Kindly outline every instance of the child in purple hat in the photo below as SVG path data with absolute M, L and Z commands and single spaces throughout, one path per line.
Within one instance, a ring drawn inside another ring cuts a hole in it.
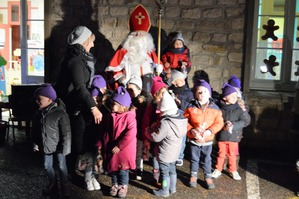
M 216 169 L 213 171 L 212 176 L 214 178 L 218 178 L 222 173 L 224 163 L 226 156 L 228 157 L 229 167 L 229 171 L 231 175 L 234 180 L 242 180 L 237 170 L 236 158 L 237 156 L 236 152 L 238 147 L 238 143 L 242 137 L 242 130 L 246 125 L 248 120 L 250 120 L 250 117 L 247 111 L 244 111 L 238 104 L 237 90 L 232 86 L 226 83 L 222 87 L 222 95 L 223 99 L 220 102 L 220 107 L 223 117 L 225 124 L 219 134 L 218 148 L 219 148 L 218 156 L 217 160 Z
M 136 165 L 137 129 L 136 115 L 135 110 L 130 110 L 131 102 L 131 98 L 129 94 L 125 88 L 120 85 L 113 93 L 111 96 L 112 103 L 111 107 L 112 113 L 106 117 L 104 117 L 103 125 L 103 129 L 105 129 L 104 136 L 104 145 L 105 150 L 104 157 L 104 163 L 107 163 L 107 167 L 106 170 L 110 173 L 112 180 L 112 186 L 110 190 L 110 196 L 117 196 L 122 198 L 126 196 L 128 190 L 129 178 L 129 170 L 136 170 Z
M 212 146 L 215 135 L 221 130 L 224 124 L 223 121 L 222 114 L 219 108 L 211 99 L 212 90 L 209 84 L 204 80 L 197 80 L 194 85 L 193 90 L 194 95 L 195 99 L 191 101 L 189 106 L 185 109 L 184 115 L 188 120 L 188 128 L 187 134 L 190 145 L 191 156 L 190 175 L 189 187 L 197 187 L 197 182 L 199 166 L 201 163 L 203 164 L 204 176 L 207 188 L 210 189 L 214 189 L 215 187 L 211 176 L 212 172 L 212 160 L 211 158 Z
M 46 172 L 48 178 L 48 182 L 47 186 L 43 189 L 43 193 L 47 195 L 53 192 L 57 181 L 53 164 L 53 155 L 58 161 L 58 167 L 61 173 L 60 178 L 61 189 L 62 197 L 66 197 L 69 196 L 68 179 L 68 172 L 66 162 L 66 155 L 70 154 L 71 150 L 71 131 L 69 117 L 66 111 L 65 106 L 61 99 L 57 98 L 56 92 L 50 84 L 43 84 L 34 92 L 34 96 L 39 107 L 39 110 L 35 114 L 33 118 L 32 128 L 33 146 L 33 151 L 37 152 L 41 151 L 44 155 L 44 164 Z

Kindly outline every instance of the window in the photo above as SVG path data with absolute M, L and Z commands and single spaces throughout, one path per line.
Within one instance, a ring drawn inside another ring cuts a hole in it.
M 28 23 L 28 34 L 27 43 L 28 51 L 27 49 L 28 60 L 28 64 L 27 75 L 30 76 L 39 76 L 43 77 L 44 75 L 44 1 L 36 0 L 31 0 L 31 9 L 29 13 L 28 14 L 27 25 Z
M 299 0 L 255 0 L 252 40 L 251 46 L 250 73 L 250 79 L 249 88 L 252 89 L 266 90 L 283 91 L 289 91 L 293 90 L 298 77 L 293 74 L 299 66 L 299 26 L 298 22 L 299 16 Z

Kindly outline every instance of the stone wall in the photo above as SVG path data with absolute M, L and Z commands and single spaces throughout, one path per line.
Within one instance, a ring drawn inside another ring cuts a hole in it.
M 246 79 L 242 73 L 244 70 L 244 54 L 246 46 L 244 40 L 246 33 L 246 7 L 253 1 L 239 0 L 168 0 L 162 12 L 162 47 L 166 45 L 165 40 L 166 35 L 174 31 L 181 31 L 185 40 L 185 43 L 190 49 L 192 65 L 192 69 L 189 74 L 190 85 L 193 86 L 191 81 L 195 71 L 199 70 L 203 70 L 208 73 L 211 85 L 215 91 L 220 92 L 222 83 L 226 81 L 232 73 L 236 75 L 242 80 Z M 66 48 L 65 42 L 67 36 L 73 28 L 79 25 L 84 25 L 91 29 L 96 35 L 96 41 L 93 53 L 95 54 L 98 60 L 96 68 L 98 72 L 102 72 L 109 62 L 115 50 L 126 36 L 129 33 L 128 24 L 129 15 L 133 8 L 140 2 L 145 6 L 151 17 L 152 26 L 151 33 L 157 43 L 157 28 L 158 10 L 154 0 L 62 0 L 53 0 L 51 1 L 46 1 L 46 70 L 47 71 L 46 78 L 47 82 L 54 82 L 59 70 L 59 66 Z M 251 107 L 251 112 L 253 119 L 251 126 L 246 129 L 246 135 L 244 141 L 246 145 L 267 143 L 271 144 L 275 142 L 279 139 L 287 139 L 285 132 L 289 129 L 291 119 L 290 110 L 283 99 L 281 94 L 271 95 L 271 98 L 264 93 L 250 93 L 245 93 L 248 98 L 248 102 Z M 247 82 L 242 82 L 243 86 Z

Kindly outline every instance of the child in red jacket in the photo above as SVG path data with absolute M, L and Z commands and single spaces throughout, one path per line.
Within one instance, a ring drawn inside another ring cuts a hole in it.
M 190 71 L 191 67 L 190 54 L 188 47 L 184 44 L 184 40 L 182 35 L 183 34 L 179 33 L 172 39 L 172 44 L 171 46 L 162 57 L 161 60 L 165 69 L 163 69 L 165 77 L 164 80 L 166 80 L 170 79 L 172 70 L 178 70 L 185 74 L 186 74 Z

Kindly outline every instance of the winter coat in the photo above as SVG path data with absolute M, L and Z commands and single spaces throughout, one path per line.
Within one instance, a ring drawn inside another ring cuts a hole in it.
M 231 133 L 227 130 L 221 130 L 219 134 L 219 141 L 223 141 L 240 142 L 242 138 L 243 128 L 247 126 L 250 122 L 250 116 L 247 111 L 243 111 L 242 108 L 239 107 L 238 103 L 232 104 L 233 105 L 228 105 L 221 101 L 220 105 L 220 109 L 221 109 L 224 120 L 224 122 L 229 121 L 231 121 L 233 125 L 232 133 Z
M 78 44 L 74 45 L 68 46 L 68 50 L 63 62 L 61 66 L 61 70 L 57 82 L 55 86 L 55 90 L 57 91 L 57 95 L 65 102 L 68 112 L 71 114 L 81 110 L 90 110 L 90 108 L 96 106 L 96 104 L 89 91 L 90 83 L 93 73 L 91 65 L 95 63 L 95 59 L 91 54 L 86 52 L 81 45 Z
M 224 124 L 222 113 L 219 108 L 214 102 L 210 101 L 207 107 L 203 109 L 199 102 L 196 100 L 192 100 L 189 105 L 189 107 L 185 110 L 184 115 L 188 120 L 188 122 L 187 135 L 191 143 L 196 145 L 201 146 L 211 145 L 216 134 L 223 128 Z M 203 123 L 206 123 L 206 130 L 210 130 L 211 131 L 211 135 L 207 137 L 206 138 L 204 143 L 196 142 L 196 138 L 192 135 L 191 131 L 192 129 L 200 127 Z
M 51 104 L 47 107 L 36 112 L 33 118 L 32 127 L 32 132 L 33 142 L 39 146 L 39 149 L 43 149 L 44 154 L 50 154 L 56 152 L 61 152 L 65 155 L 68 155 L 71 151 L 71 131 L 69 117 L 66 111 L 64 103 L 57 97 L 56 101 Z
M 188 47 L 184 46 L 183 48 L 172 48 L 167 51 L 162 57 L 161 59 L 163 64 L 165 64 L 167 61 L 170 65 L 171 70 L 172 69 L 176 69 L 180 71 L 181 71 L 181 62 L 187 62 L 187 66 L 186 67 L 187 71 L 190 71 L 191 67 L 190 54 Z
M 180 105 L 177 107 L 183 111 L 187 108 L 189 104 L 194 98 L 193 92 L 185 85 L 182 87 L 176 87 L 172 85 L 173 86 L 170 86 L 168 90 L 172 90 L 176 97 L 176 98 L 180 100 Z
M 133 171 L 136 167 L 136 157 L 137 137 L 136 139 L 137 132 L 137 128 L 136 115 L 134 110 L 122 113 L 113 113 L 104 117 L 103 126 L 104 131 L 105 129 L 104 136 L 104 146 L 105 150 L 104 154 L 107 170 L 109 172 L 132 169 Z M 116 154 L 112 154 L 112 150 L 116 145 L 120 150 L 120 152 Z
M 169 163 L 175 162 L 178 158 L 180 153 L 182 142 L 183 136 L 185 136 L 187 131 L 187 119 L 185 118 L 180 114 L 176 115 L 178 116 L 170 116 L 168 115 L 162 118 L 160 127 L 159 127 L 157 132 L 154 132 L 150 134 L 147 134 L 147 136 L 150 140 L 155 142 L 159 142 L 159 147 L 157 152 L 156 150 L 156 156 L 158 159 L 158 161 Z

